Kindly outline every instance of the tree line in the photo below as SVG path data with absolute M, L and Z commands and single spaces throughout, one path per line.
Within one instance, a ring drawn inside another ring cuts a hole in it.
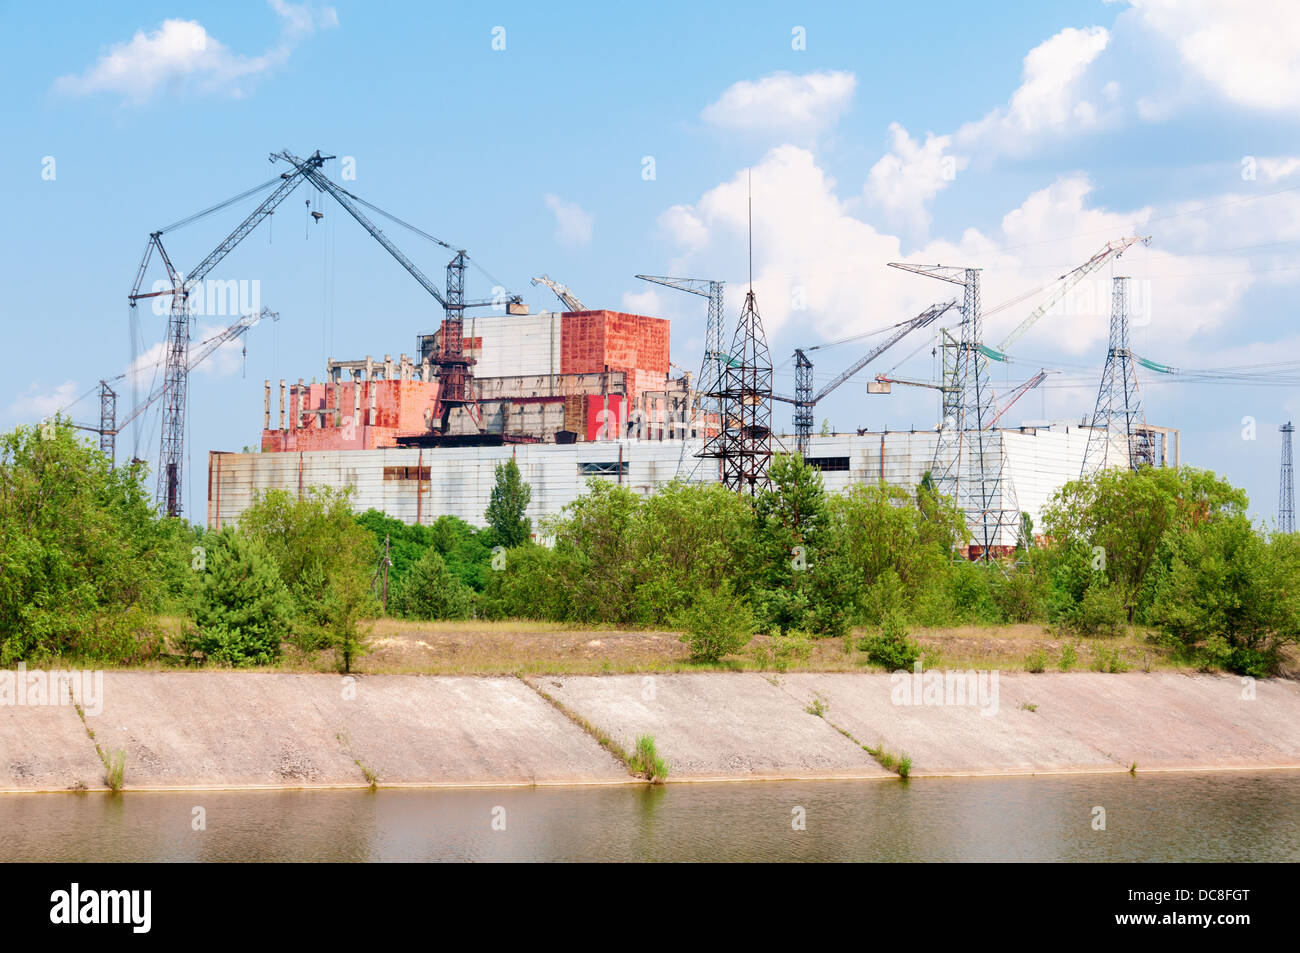
M 0 665 L 58 657 L 129 665 L 159 658 L 233 665 L 271 665 L 287 650 L 330 651 L 344 671 L 366 650 L 367 621 L 383 614 L 407 619 L 533 619 L 578 624 L 668 628 L 682 632 L 695 659 L 717 660 L 764 632 L 781 645 L 861 633 L 870 659 L 889 666 L 908 665 L 918 649 L 907 633 L 914 627 L 1038 623 L 1099 640 L 1136 625 L 1189 664 L 1255 675 L 1275 673 L 1287 646 L 1300 639 L 1300 534 L 1267 533 L 1249 521 L 1245 494 L 1210 472 L 1187 467 L 1104 471 L 1064 485 L 1044 510 L 1037 543 L 1030 523 L 1014 556 L 986 563 L 970 562 L 957 553 L 968 540 L 963 514 L 925 478 L 914 490 L 864 482 L 834 494 L 798 455 L 777 456 L 770 467 L 771 487 L 752 499 L 711 484 L 671 483 L 646 496 L 598 477 L 557 516 L 534 528 L 526 517 L 531 493 L 512 460 L 501 463 L 482 529 L 450 516 L 414 527 L 373 510 L 355 515 L 347 493 L 315 487 L 302 496 L 274 490 L 261 493 L 235 526 L 214 531 L 160 516 L 147 497 L 142 464 L 113 469 L 98 450 L 63 425 L 51 428 L 20 427 L 0 437 Z

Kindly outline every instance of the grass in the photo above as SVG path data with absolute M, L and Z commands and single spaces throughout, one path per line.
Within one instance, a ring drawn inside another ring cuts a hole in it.
M 865 745 L 861 746 L 878 761 L 885 770 L 895 771 L 901 778 L 906 779 L 910 776 L 912 761 L 905 751 L 897 754 L 890 751 L 881 744 L 875 747 Z
M 668 764 L 657 752 L 654 738 L 649 735 L 641 735 L 636 738 L 635 748 L 628 765 L 633 771 L 653 784 L 662 784 L 667 777 L 669 772 Z
M 805 708 L 806 712 L 817 717 L 823 717 L 830 706 L 823 700 L 820 695 L 815 695 L 812 702 Z
M 1020 706 L 1021 710 L 1025 710 L 1031 712 L 1036 712 L 1038 708 L 1038 704 L 1025 701 Z
M 1026 657 L 1024 661 L 1025 670 L 1030 673 L 1041 673 L 1045 671 L 1047 662 L 1046 652 L 1042 649 L 1038 649 Z
M 715 663 L 692 662 L 677 632 L 664 629 L 636 629 L 520 620 L 423 622 L 385 618 L 371 621 L 373 652 L 356 660 L 354 671 L 360 674 L 533 675 L 585 675 L 727 671 L 862 672 L 861 655 L 853 646 L 868 631 L 860 628 L 841 638 L 803 639 L 756 636 L 744 651 Z M 1120 637 L 1088 640 L 1035 623 L 998 626 L 964 625 L 909 629 L 909 634 L 921 647 L 924 667 L 1010 671 L 1037 668 L 1038 659 L 1053 660 L 1063 672 L 1084 664 L 1099 665 L 1098 654 L 1106 655 L 1104 671 L 1197 671 L 1196 660 L 1176 657 L 1174 649 L 1151 641 L 1146 630 L 1129 626 Z M 334 652 L 303 653 L 288 646 L 280 662 L 259 671 L 294 672 L 334 672 Z M 124 668 L 139 670 L 174 670 L 186 666 L 180 656 L 164 656 Z M 168 633 L 182 630 L 181 620 L 165 617 L 159 623 Z M 1294 668 L 1300 649 L 1288 654 L 1287 668 Z M 60 666 L 78 662 L 74 659 L 59 659 Z
M 124 772 L 126 757 L 125 749 L 116 749 L 111 752 L 106 752 L 96 739 L 94 731 L 87 722 L 83 707 L 73 699 L 73 705 L 81 721 L 89 739 L 94 743 L 95 750 L 105 770 L 105 783 L 113 793 L 120 792 L 124 782 Z
M 602 747 L 634 773 L 631 755 L 609 736 L 527 678 L 521 678 L 521 681 L 573 722 L 598 743 Z

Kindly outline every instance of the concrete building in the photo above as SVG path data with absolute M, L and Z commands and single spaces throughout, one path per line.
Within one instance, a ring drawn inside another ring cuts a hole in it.
M 376 508 L 409 523 L 429 524 L 445 513 L 482 526 L 498 464 L 513 457 L 533 491 L 529 515 L 537 526 L 583 493 L 590 478 L 617 481 L 644 495 L 693 470 L 696 479 L 717 480 L 717 462 L 694 459 L 718 421 L 697 420 L 690 374 L 670 378 L 668 320 L 602 310 L 467 318 L 463 344 L 473 361 L 471 417 L 478 432 L 448 438 L 438 431 L 437 333 L 418 336 L 418 356 L 328 362 L 326 383 L 280 382 L 277 402 L 267 381 L 260 454 L 210 453 L 208 526 L 216 528 L 235 522 L 260 490 L 285 489 L 300 495 L 317 485 L 350 490 L 357 510 Z M 1042 421 L 1015 429 L 991 431 L 992 451 L 1005 455 L 1002 508 L 1024 511 L 1040 526 L 1042 509 L 1056 489 L 1080 474 L 1090 430 L 1078 421 Z M 808 457 L 833 493 L 866 481 L 913 488 L 933 463 L 938 433 L 914 431 L 812 437 Z M 1160 463 L 1178 463 L 1177 431 L 1150 426 Z M 774 450 L 792 450 L 794 438 L 776 436 Z M 1015 545 L 1011 535 L 996 545 Z

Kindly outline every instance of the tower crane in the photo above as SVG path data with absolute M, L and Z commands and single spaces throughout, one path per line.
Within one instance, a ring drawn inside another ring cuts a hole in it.
M 99 426 L 73 423 L 75 428 L 100 434 L 100 449 L 106 453 L 111 463 L 115 461 L 115 448 L 116 436 L 165 394 L 165 384 L 159 387 L 118 423 L 116 419 L 116 395 L 109 386 L 109 381 L 100 381 L 101 395 L 101 416 Z M 223 345 L 238 338 L 266 317 L 278 321 L 280 313 L 264 308 L 259 312 L 249 313 L 222 331 L 202 342 L 198 351 L 190 356 L 185 367 L 186 374 L 194 370 Z
M 568 287 L 554 280 L 545 274 L 538 277 L 530 278 L 531 282 L 534 286 L 544 285 L 552 290 L 569 312 L 579 312 L 588 310 L 585 306 Z
M 327 159 L 318 151 L 292 172 L 281 174 L 274 189 L 237 227 L 192 270 L 184 276 L 175 269 L 161 239 L 165 232 L 227 207 L 240 199 L 256 193 L 276 183 L 275 179 L 174 225 L 151 233 L 128 300 L 133 309 L 141 299 L 163 295 L 172 296 L 165 348 L 165 366 L 162 398 L 163 406 L 157 495 L 168 516 L 179 516 L 181 512 L 182 468 L 187 400 L 187 376 L 190 311 L 189 297 L 211 271 L 291 193 L 322 166 Z M 155 251 L 163 263 L 171 284 L 171 288 L 153 292 L 140 292 L 147 269 Z
M 721 426 L 721 402 L 719 398 L 707 396 L 717 392 L 729 359 L 724 353 L 723 337 L 725 333 L 724 296 L 725 282 L 707 279 L 681 278 L 637 274 L 639 279 L 707 298 L 708 306 L 704 351 L 696 391 L 699 396 L 697 413 L 704 420 L 707 433 L 707 420 L 714 415 Z M 679 475 L 685 463 L 685 431 L 683 431 L 683 442 L 678 468 Z
M 802 349 L 796 351 L 796 394 L 792 402 L 795 406 L 796 445 L 799 453 L 806 454 L 810 440 L 813 409 L 820 401 L 911 332 L 929 326 L 957 304 L 955 299 L 944 303 L 933 305 L 915 317 L 899 323 L 887 338 L 814 394 L 812 390 L 812 363 Z M 774 399 L 788 399 L 773 395 Z
M 319 152 L 305 160 L 283 150 L 271 156 L 289 163 L 319 191 L 330 194 L 444 309 L 445 315 L 441 331 L 441 343 L 434 360 L 438 367 L 439 395 L 435 414 L 441 421 L 440 430 L 445 436 L 460 423 L 453 424 L 452 415 L 463 416 L 473 403 L 471 387 L 473 359 L 464 352 L 463 317 L 465 309 L 496 304 L 495 300 L 466 301 L 464 297 L 464 272 L 468 257 L 467 253 L 388 214 L 334 183 L 320 171 Z M 456 251 L 446 270 L 447 288 L 445 296 L 431 280 L 369 218 L 361 209 L 362 204 L 445 248 Z M 521 304 L 521 296 L 513 295 L 508 298 L 509 303 Z M 472 415 L 468 427 L 477 433 L 478 425 Z
M 1088 261 L 1058 277 L 1059 286 L 1038 305 L 1016 328 L 1012 330 L 996 349 L 986 347 L 982 348 L 983 353 L 991 359 L 1003 362 L 1008 360 L 1006 352 L 1022 335 L 1086 276 L 1095 272 L 1107 262 L 1120 256 L 1133 245 L 1139 242 L 1145 245 L 1150 245 L 1151 236 L 1132 236 L 1109 242 L 1095 253 Z

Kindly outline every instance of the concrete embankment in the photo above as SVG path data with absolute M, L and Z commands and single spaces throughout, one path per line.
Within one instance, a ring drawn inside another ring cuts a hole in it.
M 1300 768 L 1300 683 L 1276 679 L 1251 683 L 1229 676 L 1166 674 L 1009 674 L 960 700 L 938 691 L 903 700 L 891 675 L 719 673 L 597 676 L 467 677 L 400 675 L 358 677 L 230 672 L 105 672 L 101 710 L 80 713 L 70 705 L 0 705 L 0 791 L 103 789 L 107 778 L 101 755 L 125 752 L 124 789 L 311 787 L 386 785 L 494 785 L 636 783 L 624 765 L 597 742 L 594 732 L 631 751 L 638 735 L 651 734 L 675 781 L 892 777 L 863 746 L 910 756 L 913 777 L 1148 770 Z

